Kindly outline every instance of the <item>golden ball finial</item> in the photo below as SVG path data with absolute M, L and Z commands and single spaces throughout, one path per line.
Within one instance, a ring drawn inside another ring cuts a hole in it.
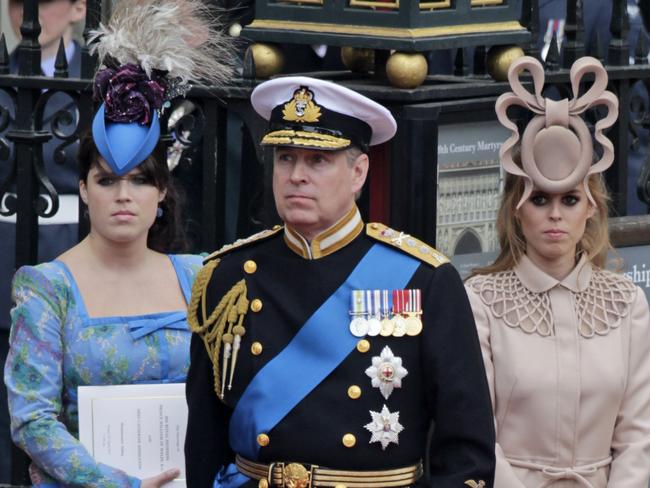
M 374 69 L 375 54 L 373 49 L 349 47 L 343 47 L 341 50 L 341 59 L 344 64 L 351 72 L 366 73 Z
M 494 46 L 488 51 L 487 62 L 487 66 L 488 72 L 493 79 L 497 81 L 506 81 L 508 76 L 508 70 L 513 61 L 520 57 L 524 56 L 524 52 L 522 48 L 518 46 L 510 45 L 508 46 Z
M 428 65 L 425 57 L 419 53 L 410 53 L 396 52 L 389 57 L 386 66 L 386 73 L 391 85 L 400 88 L 415 88 L 421 85 L 428 73 Z
M 284 57 L 282 52 L 279 47 L 271 44 L 254 43 L 249 48 L 254 60 L 255 68 L 255 73 L 257 78 L 267 78 L 279 73 L 282 69 L 284 64 Z

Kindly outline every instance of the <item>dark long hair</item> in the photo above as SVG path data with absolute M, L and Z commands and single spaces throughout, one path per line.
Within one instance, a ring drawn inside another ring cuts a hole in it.
M 183 196 L 175 184 L 167 166 L 166 146 L 160 141 L 153 151 L 138 167 L 148 181 L 161 191 L 166 191 L 165 198 L 159 205 L 163 212 L 161 217 L 157 218 L 148 232 L 147 244 L 150 249 L 165 253 L 173 253 L 186 252 L 189 247 L 182 218 Z M 91 132 L 87 132 L 81 137 L 78 154 L 79 174 L 79 179 L 87 184 L 88 173 L 93 166 L 98 166 L 101 157 L 93 140 Z

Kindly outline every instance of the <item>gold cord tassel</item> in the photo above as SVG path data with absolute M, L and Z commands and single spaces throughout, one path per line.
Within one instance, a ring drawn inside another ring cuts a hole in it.
M 215 391 L 220 399 L 223 399 L 229 362 L 232 356 L 232 361 L 229 380 L 229 388 L 231 387 L 236 359 L 241 337 L 245 331 L 242 325 L 244 316 L 248 308 L 247 290 L 245 280 L 241 280 L 232 287 L 223 297 L 208 317 L 206 307 L 206 289 L 214 270 L 220 261 L 216 259 L 207 263 L 196 276 L 188 311 L 188 321 L 191 330 L 201 336 L 213 366 L 214 384 Z M 198 320 L 199 304 L 201 308 L 201 324 Z M 222 344 L 224 345 L 222 358 L 221 353 Z
M 225 391 L 226 377 L 228 364 L 231 354 L 233 338 L 232 334 L 227 333 L 222 336 L 222 341 L 224 344 L 223 359 L 223 363 L 221 385 L 220 398 L 223 399 L 224 389 Z
M 246 331 L 242 324 L 248 309 L 249 302 L 245 295 L 245 294 L 239 296 L 237 303 L 236 310 L 238 317 L 238 324 L 233 329 L 234 339 L 231 368 L 228 389 L 231 390 L 237 358 L 242 336 L 244 336 Z

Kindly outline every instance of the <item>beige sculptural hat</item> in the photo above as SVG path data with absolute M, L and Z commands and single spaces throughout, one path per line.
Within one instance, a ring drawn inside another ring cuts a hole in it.
M 551 193 L 561 193 L 569 191 L 582 181 L 587 195 L 591 203 L 596 205 L 587 186 L 589 175 L 606 170 L 612 164 L 614 157 L 613 143 L 603 134 L 603 130 L 613 125 L 618 115 L 618 100 L 612 92 L 606 90 L 608 79 L 607 73 L 600 61 L 592 57 L 582 57 L 573 64 L 570 71 L 570 79 L 574 97 L 570 100 L 566 98 L 558 101 L 541 97 L 544 86 L 544 69 L 539 61 L 533 57 L 526 56 L 516 59 L 509 68 L 508 77 L 512 91 L 502 94 L 495 105 L 498 121 L 513 133 L 500 147 L 500 160 L 504 170 L 525 180 L 524 192 L 517 208 L 529 197 L 534 188 Z M 526 127 L 520 141 L 521 167 L 513 161 L 513 151 L 520 138 L 517 126 L 507 115 L 507 109 L 513 105 L 524 107 L 535 114 Z M 588 108 L 603 104 L 608 110 L 605 117 L 597 121 L 594 130 L 594 138 L 602 147 L 602 156 L 593 164 L 594 152 L 591 133 L 581 116 Z M 593 73 L 595 80 L 583 95 L 579 96 L 581 82 L 586 73 Z M 534 93 L 529 92 L 522 84 L 520 76 L 525 69 L 532 77 Z

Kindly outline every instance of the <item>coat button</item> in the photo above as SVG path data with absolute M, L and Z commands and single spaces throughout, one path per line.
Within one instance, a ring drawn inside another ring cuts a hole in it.
M 350 398 L 355 400 L 358 399 L 361 395 L 361 389 L 358 385 L 352 385 L 348 388 L 347 393 L 349 397 Z
M 255 261 L 251 260 L 247 260 L 244 264 L 243 267 L 244 271 L 248 274 L 254 274 L 257 269 L 257 265 Z
M 250 309 L 254 312 L 258 312 L 262 310 L 263 304 L 261 300 L 257 298 L 256 298 L 251 301 Z
M 251 353 L 256 356 L 260 355 L 262 353 L 263 349 L 263 347 L 261 343 L 256 341 L 257 342 L 253 342 L 251 346 Z
M 369 341 L 365 339 L 360 339 L 362 340 L 359 340 L 356 347 L 358 351 L 362 353 L 366 353 L 370 349 L 370 345 Z
M 257 436 L 257 442 L 260 446 L 265 447 L 269 444 L 270 440 L 268 435 L 264 433 L 262 433 Z
M 342 484 L 337 484 L 333 487 L 336 488 L 347 488 L 346 485 Z
M 269 487 L 269 483 L 268 483 L 267 479 L 260 479 L 258 483 L 258 487 L 261 488 L 267 488 Z
M 342 442 L 345 447 L 350 448 L 354 447 L 356 443 L 356 438 L 353 434 L 349 433 L 346 433 L 342 438 Z

